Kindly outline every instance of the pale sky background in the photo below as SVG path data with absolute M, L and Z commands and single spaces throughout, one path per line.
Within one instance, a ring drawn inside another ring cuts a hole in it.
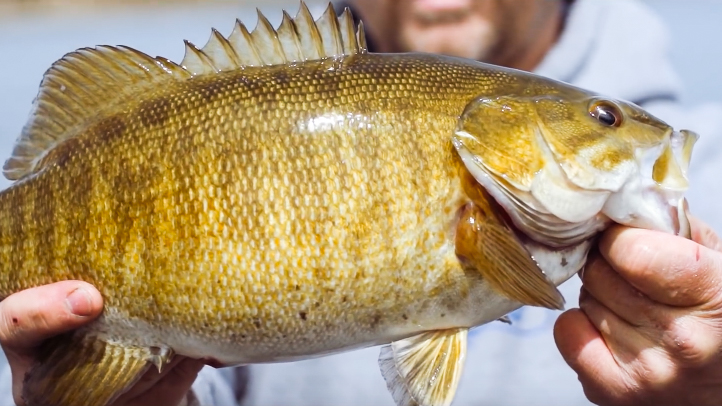
M 130 46 L 152 55 L 161 55 L 180 62 L 184 53 L 182 39 L 188 39 L 199 46 L 204 45 L 209 36 L 211 27 L 216 27 L 225 35 L 229 34 L 237 16 L 251 28 L 255 25 L 256 17 L 254 7 L 258 4 L 274 26 L 280 22 L 282 8 L 286 8 L 294 16 L 299 2 L 286 0 L 227 0 L 219 3 L 207 3 L 203 5 L 184 3 L 180 5 L 97 10 L 62 7 L 60 12 L 42 14 L 28 13 L 17 15 L 0 14 L 0 164 L 8 157 L 13 143 L 26 119 L 43 73 L 56 60 L 66 53 L 81 47 L 103 44 L 121 44 Z M 719 44 L 722 38 L 722 0 L 644 0 L 653 7 L 668 24 L 672 35 L 672 54 L 687 89 L 683 100 L 689 104 L 707 101 L 722 101 L 722 48 Z M 327 1 L 307 1 L 315 17 L 319 15 Z M 0 190 L 10 183 L 0 176 Z

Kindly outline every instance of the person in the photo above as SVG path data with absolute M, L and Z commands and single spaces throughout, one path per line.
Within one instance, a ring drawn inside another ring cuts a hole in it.
M 711 227 L 692 216 L 692 240 L 645 230 L 613 227 L 604 234 L 582 273 L 562 286 L 569 310 L 563 313 L 525 307 L 511 314 L 512 326 L 494 322 L 472 331 L 464 374 L 457 393 L 456 404 L 533 405 L 582 405 L 591 402 L 603 405 L 653 404 L 712 405 L 722 401 L 722 244 Z M 669 60 L 666 29 L 642 3 L 632 0 L 352 0 L 349 5 L 364 22 L 371 52 L 425 51 L 460 56 L 534 72 L 621 99 L 636 102 L 678 128 L 691 128 L 702 134 L 692 164 L 689 198 L 691 210 L 719 229 L 721 220 L 714 216 L 714 200 L 706 196 L 719 169 L 714 162 L 721 109 L 716 105 L 687 111 L 678 103 L 682 88 Z M 117 404 L 290 405 L 394 405 L 376 365 L 377 348 L 288 364 L 216 370 L 189 359 L 178 359 L 175 366 L 161 374 L 151 371 L 133 389 L 118 400 Z M 18 393 L 37 344 L 48 337 L 80 326 L 97 316 L 102 307 L 102 299 L 93 287 L 78 281 L 68 281 L 16 293 L 0 303 L 0 340 L 10 365 L 0 375 L 0 382 L 12 382 L 12 394 Z M 10 320 L 21 313 L 28 324 L 15 325 Z

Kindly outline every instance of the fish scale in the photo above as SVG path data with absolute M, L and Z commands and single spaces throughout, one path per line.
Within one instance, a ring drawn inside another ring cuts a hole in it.
M 613 222 L 686 234 L 686 218 L 681 208 L 687 166 L 696 135 L 674 130 L 635 106 L 527 73 L 445 56 L 418 54 L 371 54 L 366 52 L 362 24 L 355 32 L 350 11 L 337 17 L 332 6 L 315 22 L 303 3 L 298 15 L 274 30 L 262 14 L 252 34 L 239 21 L 227 40 L 216 31 L 202 50 L 186 42 L 186 58 L 179 64 L 125 47 L 86 48 L 67 55 L 46 72 L 30 118 L 4 168 L 5 176 L 18 181 L 0 195 L 0 296 L 65 279 L 81 279 L 96 286 L 104 298 L 103 315 L 88 326 L 46 342 L 24 385 L 23 395 L 28 405 L 108 404 L 131 386 L 153 364 L 161 371 L 174 355 L 205 359 L 213 365 L 292 361 L 383 343 L 379 365 L 397 405 L 449 405 L 463 367 L 468 329 L 498 319 L 523 304 L 562 309 L 564 300 L 556 287 L 581 268 L 594 237 Z M 652 180 L 643 176 L 635 152 L 657 153 Z M 620 120 L 609 126 L 594 117 L 601 108 Z M 622 185 L 614 190 L 585 189 L 576 178 L 598 185 Z M 571 203 L 576 221 L 561 219 Z M 600 193 L 611 202 L 598 208 Z

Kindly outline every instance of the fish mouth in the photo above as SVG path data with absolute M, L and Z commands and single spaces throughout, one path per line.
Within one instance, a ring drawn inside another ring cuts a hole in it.
M 655 145 L 637 148 L 636 160 L 629 163 L 629 173 L 617 189 L 585 189 L 574 183 L 559 169 L 559 165 L 549 151 L 544 155 L 550 164 L 535 174 L 535 180 L 542 184 L 542 193 L 533 189 L 523 190 L 510 183 L 501 175 L 487 169 L 481 159 L 464 145 L 464 140 L 474 136 L 459 131 L 453 139 L 454 146 L 469 173 L 486 190 L 517 235 L 550 249 L 566 249 L 592 239 L 613 222 L 633 227 L 657 230 L 690 238 L 690 228 L 686 213 L 684 194 L 688 186 L 687 173 L 693 147 L 699 136 L 688 130 L 674 131 L 670 128 L 664 142 Z M 539 146 L 545 148 L 545 142 L 539 142 Z
M 684 195 L 689 185 L 687 176 L 693 148 L 699 137 L 696 133 L 688 130 L 674 131 L 670 129 L 666 138 L 667 142 L 652 148 L 638 150 L 637 160 L 640 164 L 639 174 L 630 178 L 619 190 L 611 195 L 603 207 L 602 213 L 616 223 L 634 227 L 661 231 L 691 239 L 691 230 L 687 214 L 687 204 Z

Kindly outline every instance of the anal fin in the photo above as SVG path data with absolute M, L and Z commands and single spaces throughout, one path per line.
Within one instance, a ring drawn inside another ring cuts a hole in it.
M 462 372 L 466 354 L 468 329 L 462 328 L 427 332 L 410 338 L 397 341 L 382 347 L 379 359 L 380 368 L 389 390 L 398 406 L 449 406 L 453 400 Z
M 25 377 L 22 396 L 28 406 L 69 406 L 74 405 L 103 406 L 109 404 L 128 389 L 154 364 L 160 368 L 167 363 L 173 352 L 168 350 L 161 351 L 146 347 L 129 347 L 103 341 L 81 334 L 66 334 L 47 341 L 41 347 L 37 363 L 29 371 Z

